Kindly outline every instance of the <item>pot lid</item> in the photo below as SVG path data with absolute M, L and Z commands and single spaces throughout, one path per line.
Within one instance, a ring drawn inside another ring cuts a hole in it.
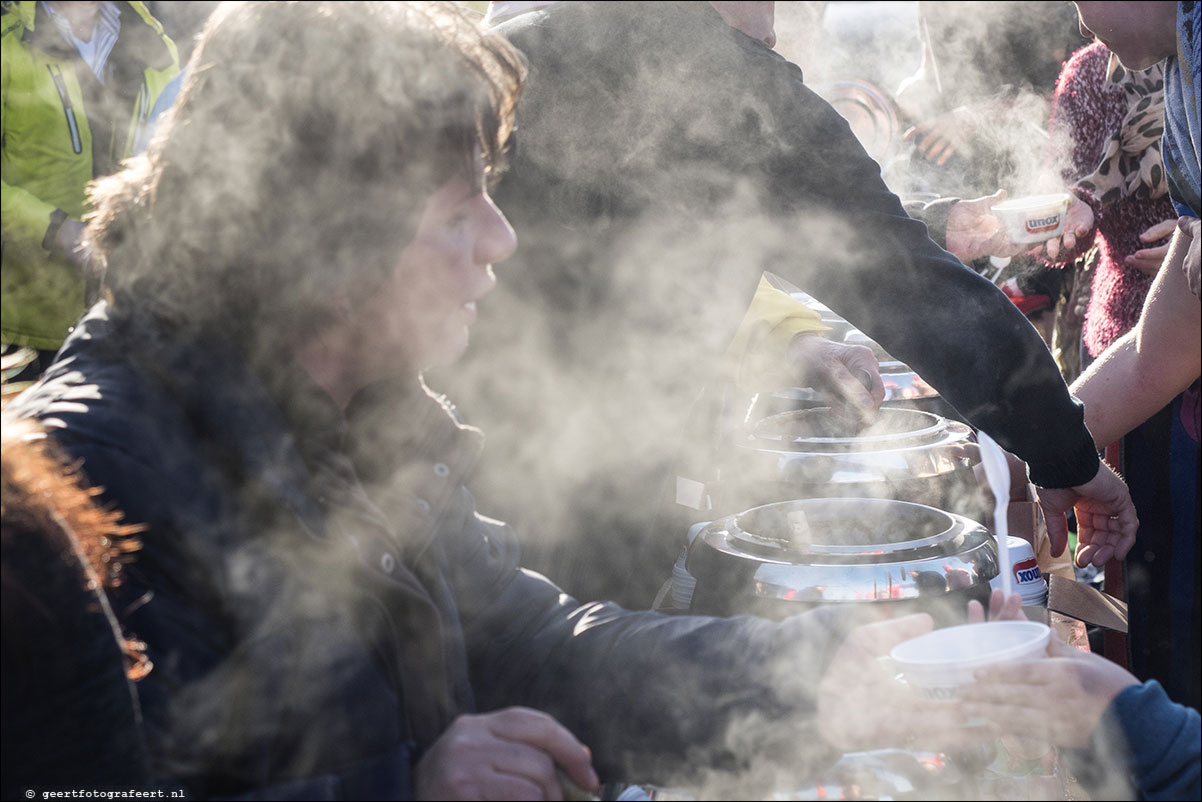
M 889 450 L 939 445 L 968 439 L 971 433 L 968 427 L 925 411 L 895 407 L 882 407 L 872 425 L 858 431 L 852 423 L 832 413 L 828 406 L 788 411 L 768 416 L 753 425 L 745 446 L 758 450 L 822 453 L 836 453 Z
M 707 563 L 714 570 L 737 572 L 749 577 L 746 591 L 762 597 L 790 600 L 836 602 L 897 599 L 944 593 L 990 581 L 998 572 L 995 540 L 982 526 L 962 516 L 918 504 L 887 499 L 831 498 L 789 501 L 765 505 L 715 521 L 701 532 L 690 547 L 689 565 Z M 704 560 L 695 559 L 702 550 L 710 555 Z M 707 581 L 704 575 L 696 575 L 699 583 Z
M 731 541 L 752 552 L 792 561 L 815 562 L 886 562 L 903 555 L 909 557 L 920 555 L 936 556 L 953 553 L 963 545 L 966 532 L 978 526 L 965 527 L 958 516 L 921 504 L 887 499 L 857 499 L 832 498 L 789 501 L 760 506 L 724 519 L 724 526 Z

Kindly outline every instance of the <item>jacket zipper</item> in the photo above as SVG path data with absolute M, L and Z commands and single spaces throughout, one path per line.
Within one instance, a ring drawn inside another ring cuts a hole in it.
M 48 64 L 47 67 L 52 77 L 64 108 L 73 148 L 75 154 L 82 154 L 82 144 L 78 125 L 74 109 L 69 94 L 62 77 L 61 70 L 58 66 Z

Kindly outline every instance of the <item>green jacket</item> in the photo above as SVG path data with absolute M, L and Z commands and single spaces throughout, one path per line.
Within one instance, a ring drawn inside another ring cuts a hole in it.
M 80 220 L 86 211 L 85 186 L 94 178 L 115 172 L 136 141 L 160 92 L 180 70 L 176 47 L 142 2 L 119 2 L 121 30 L 108 62 L 112 69 L 106 85 L 102 85 L 59 31 L 40 2 L 4 2 L 0 35 L 2 39 L 2 244 L 0 338 L 5 342 L 56 350 L 84 308 L 84 278 L 68 261 L 51 251 L 63 215 Z

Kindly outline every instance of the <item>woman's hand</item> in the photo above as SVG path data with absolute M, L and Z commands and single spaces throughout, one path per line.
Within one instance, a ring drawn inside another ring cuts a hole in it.
M 989 721 L 1004 733 L 1023 736 L 1030 735 L 1033 721 L 1040 722 L 1040 735 L 1052 744 L 1068 747 L 1081 747 L 1088 744 L 1092 733 L 1112 701 L 1125 688 L 1139 683 L 1137 679 L 1123 668 L 1101 656 L 1082 651 L 1069 645 L 1053 634 L 1049 642 L 1047 658 L 1023 663 L 984 667 L 975 672 L 976 682 L 966 690 L 964 712 L 968 716 Z
M 1083 238 L 1093 230 L 1095 223 L 1095 218 L 1092 208 L 1075 194 L 1070 192 L 1070 203 L 1066 213 L 1061 235 L 1047 240 L 1044 246 L 1048 259 L 1054 261 L 1064 252 L 1071 252 L 1078 247 L 1078 240 Z
M 1159 246 L 1137 250 L 1124 259 L 1125 266 L 1138 270 L 1149 275 L 1155 275 L 1164 261 L 1169 249 L 1169 239 L 1178 225 L 1178 221 L 1173 219 L 1157 223 L 1140 234 L 1140 240 L 1145 243 L 1152 243 L 1164 239 L 1164 244 Z
M 972 137 L 975 129 L 968 109 L 963 106 L 930 119 L 922 121 L 906 130 L 903 135 L 904 141 L 913 141 L 921 158 L 940 167 L 944 166 L 960 147 Z
M 491 713 L 459 716 L 417 763 L 415 784 L 416 798 L 428 800 L 563 800 L 565 792 L 559 777 L 559 772 L 581 789 L 594 793 L 600 786 L 591 764 L 591 752 L 550 715 L 528 708 L 513 707 Z
M 958 702 L 923 699 L 908 685 L 896 678 L 895 671 L 885 666 L 879 658 L 886 656 L 895 645 L 930 631 L 933 625 L 930 615 L 923 613 L 863 625 L 851 631 L 822 676 L 816 693 L 819 727 L 825 739 L 842 751 L 856 751 L 902 745 L 939 751 L 988 741 L 996 737 L 996 731 L 988 727 L 964 728 L 965 717 Z

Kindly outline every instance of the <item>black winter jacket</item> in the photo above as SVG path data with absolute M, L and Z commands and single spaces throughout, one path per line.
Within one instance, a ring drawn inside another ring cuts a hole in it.
M 811 733 L 812 686 L 829 656 L 834 613 L 820 611 L 777 624 L 757 619 L 711 619 L 628 612 L 612 604 L 581 604 L 540 575 L 520 569 L 515 538 L 506 524 L 479 515 L 463 480 L 479 449 L 479 433 L 455 422 L 450 407 L 413 382 L 373 387 L 355 399 L 344 415 L 299 370 L 282 363 L 255 371 L 234 349 L 216 340 L 182 342 L 114 321 L 102 302 L 82 320 L 41 382 L 13 402 L 14 414 L 36 417 L 129 521 L 144 523 L 143 547 L 126 580 L 125 593 L 145 601 L 127 620 L 156 667 L 138 686 L 155 770 L 166 785 L 183 785 L 192 795 L 262 798 L 406 798 L 412 795 L 412 768 L 426 747 L 459 715 L 521 704 L 548 711 L 592 748 L 601 778 L 660 782 L 697 760 L 707 765 L 738 765 L 726 742 L 727 729 L 746 719 L 789 722 L 788 743 L 806 745 L 804 762 L 830 758 Z M 787 660 L 784 684 L 770 677 L 776 656 Z

